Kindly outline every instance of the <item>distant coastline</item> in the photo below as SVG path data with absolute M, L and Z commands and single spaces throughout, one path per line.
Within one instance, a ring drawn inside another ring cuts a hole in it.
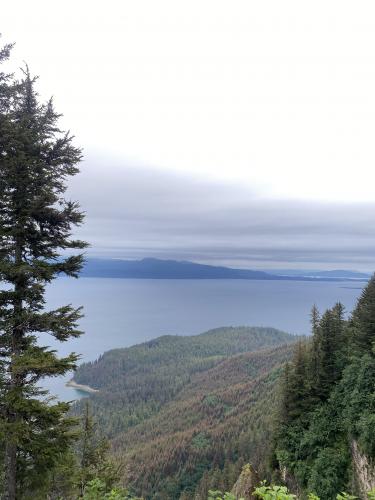
M 324 271 L 306 271 L 290 270 L 290 274 L 285 270 L 277 270 L 268 272 L 259 270 L 241 269 L 209 265 L 186 261 L 167 260 L 151 258 L 145 258 L 141 260 L 131 260 L 88 258 L 81 273 L 81 277 L 110 278 L 135 279 L 188 279 L 192 280 L 213 279 L 226 279 L 284 281 L 339 282 L 367 282 L 370 278 L 369 274 L 353 271 L 338 270 Z
M 90 393 L 96 393 L 100 391 L 87 385 L 79 384 L 72 379 L 65 384 L 68 387 L 70 387 L 83 392 Z

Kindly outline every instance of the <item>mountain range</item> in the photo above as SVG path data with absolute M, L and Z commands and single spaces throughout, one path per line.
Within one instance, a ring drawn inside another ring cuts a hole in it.
M 336 270 L 329 271 L 287 270 L 277 270 L 269 272 L 256 270 L 242 269 L 208 265 L 186 261 L 166 260 L 151 258 L 145 258 L 141 260 L 131 260 L 88 258 L 80 276 L 88 277 L 143 279 L 234 279 L 257 280 L 283 280 L 306 281 L 368 281 L 370 275 L 354 271 Z

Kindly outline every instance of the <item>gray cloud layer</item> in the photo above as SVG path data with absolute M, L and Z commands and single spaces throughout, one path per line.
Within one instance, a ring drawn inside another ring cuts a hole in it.
M 371 271 L 375 266 L 375 204 L 329 204 L 295 201 L 261 199 L 248 190 L 236 185 L 222 185 L 212 182 L 183 177 L 151 169 L 139 168 L 106 168 L 104 162 L 85 161 L 82 173 L 73 181 L 70 193 L 72 197 L 79 200 L 87 213 L 86 225 L 78 233 L 92 243 L 91 254 L 96 255 L 127 258 L 139 258 L 150 256 L 163 258 L 186 259 L 203 262 L 253 268 L 287 267 L 292 268 L 352 268 Z

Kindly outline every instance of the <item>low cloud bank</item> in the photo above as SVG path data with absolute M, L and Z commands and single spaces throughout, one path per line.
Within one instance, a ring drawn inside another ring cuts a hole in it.
M 91 244 L 90 254 L 104 257 L 131 258 L 154 257 L 192 260 L 212 264 L 253 268 L 271 268 L 275 267 L 332 269 L 337 267 L 371 271 L 375 266 L 375 203 L 352 204 L 336 203 L 317 203 L 301 201 L 266 199 L 257 197 L 256 193 L 237 185 L 227 185 L 175 175 L 154 169 L 105 167 L 103 163 L 86 160 L 82 172 L 74 181 L 70 190 L 71 197 L 79 200 L 87 214 L 86 224 L 78 231 L 80 237 L 86 238 Z

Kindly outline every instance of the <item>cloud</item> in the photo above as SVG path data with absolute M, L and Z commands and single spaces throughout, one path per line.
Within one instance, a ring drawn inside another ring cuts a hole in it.
M 238 1 L 230 3 L 226 0 L 192 0 L 183 3 L 170 0 L 107 1 L 104 8 L 101 0 L 81 1 L 65 0 L 63 9 L 46 8 L 46 0 L 22 1 L 2 2 L 1 17 L 4 39 L 16 42 L 11 64 L 14 70 L 27 61 L 32 71 L 39 75 L 38 88 L 43 97 L 55 96 L 57 110 L 64 113 L 63 127 L 73 130 L 79 144 L 92 154 L 99 146 L 104 151 L 126 158 L 137 158 L 149 165 L 228 181 L 233 179 L 278 197 L 329 200 L 374 200 L 375 70 L 373 48 L 375 44 L 375 3 L 370 0 L 358 1 L 354 10 L 352 2 L 340 0 L 305 2 L 298 0 Z
M 261 198 L 249 189 L 233 183 L 225 184 L 138 166 L 117 166 L 115 161 L 109 162 L 115 166 L 108 167 L 103 159 L 87 160 L 83 165 L 83 171 L 73 182 L 70 191 L 72 197 L 79 200 L 87 213 L 86 223 L 79 231 L 80 236 L 86 238 L 92 246 L 89 252 L 93 255 L 109 256 L 119 258 L 139 258 L 152 256 L 161 258 L 188 259 L 201 262 L 255 268 L 270 268 L 278 266 L 293 268 L 331 268 L 338 267 L 372 270 L 375 263 L 375 203 L 329 203 L 280 200 Z

